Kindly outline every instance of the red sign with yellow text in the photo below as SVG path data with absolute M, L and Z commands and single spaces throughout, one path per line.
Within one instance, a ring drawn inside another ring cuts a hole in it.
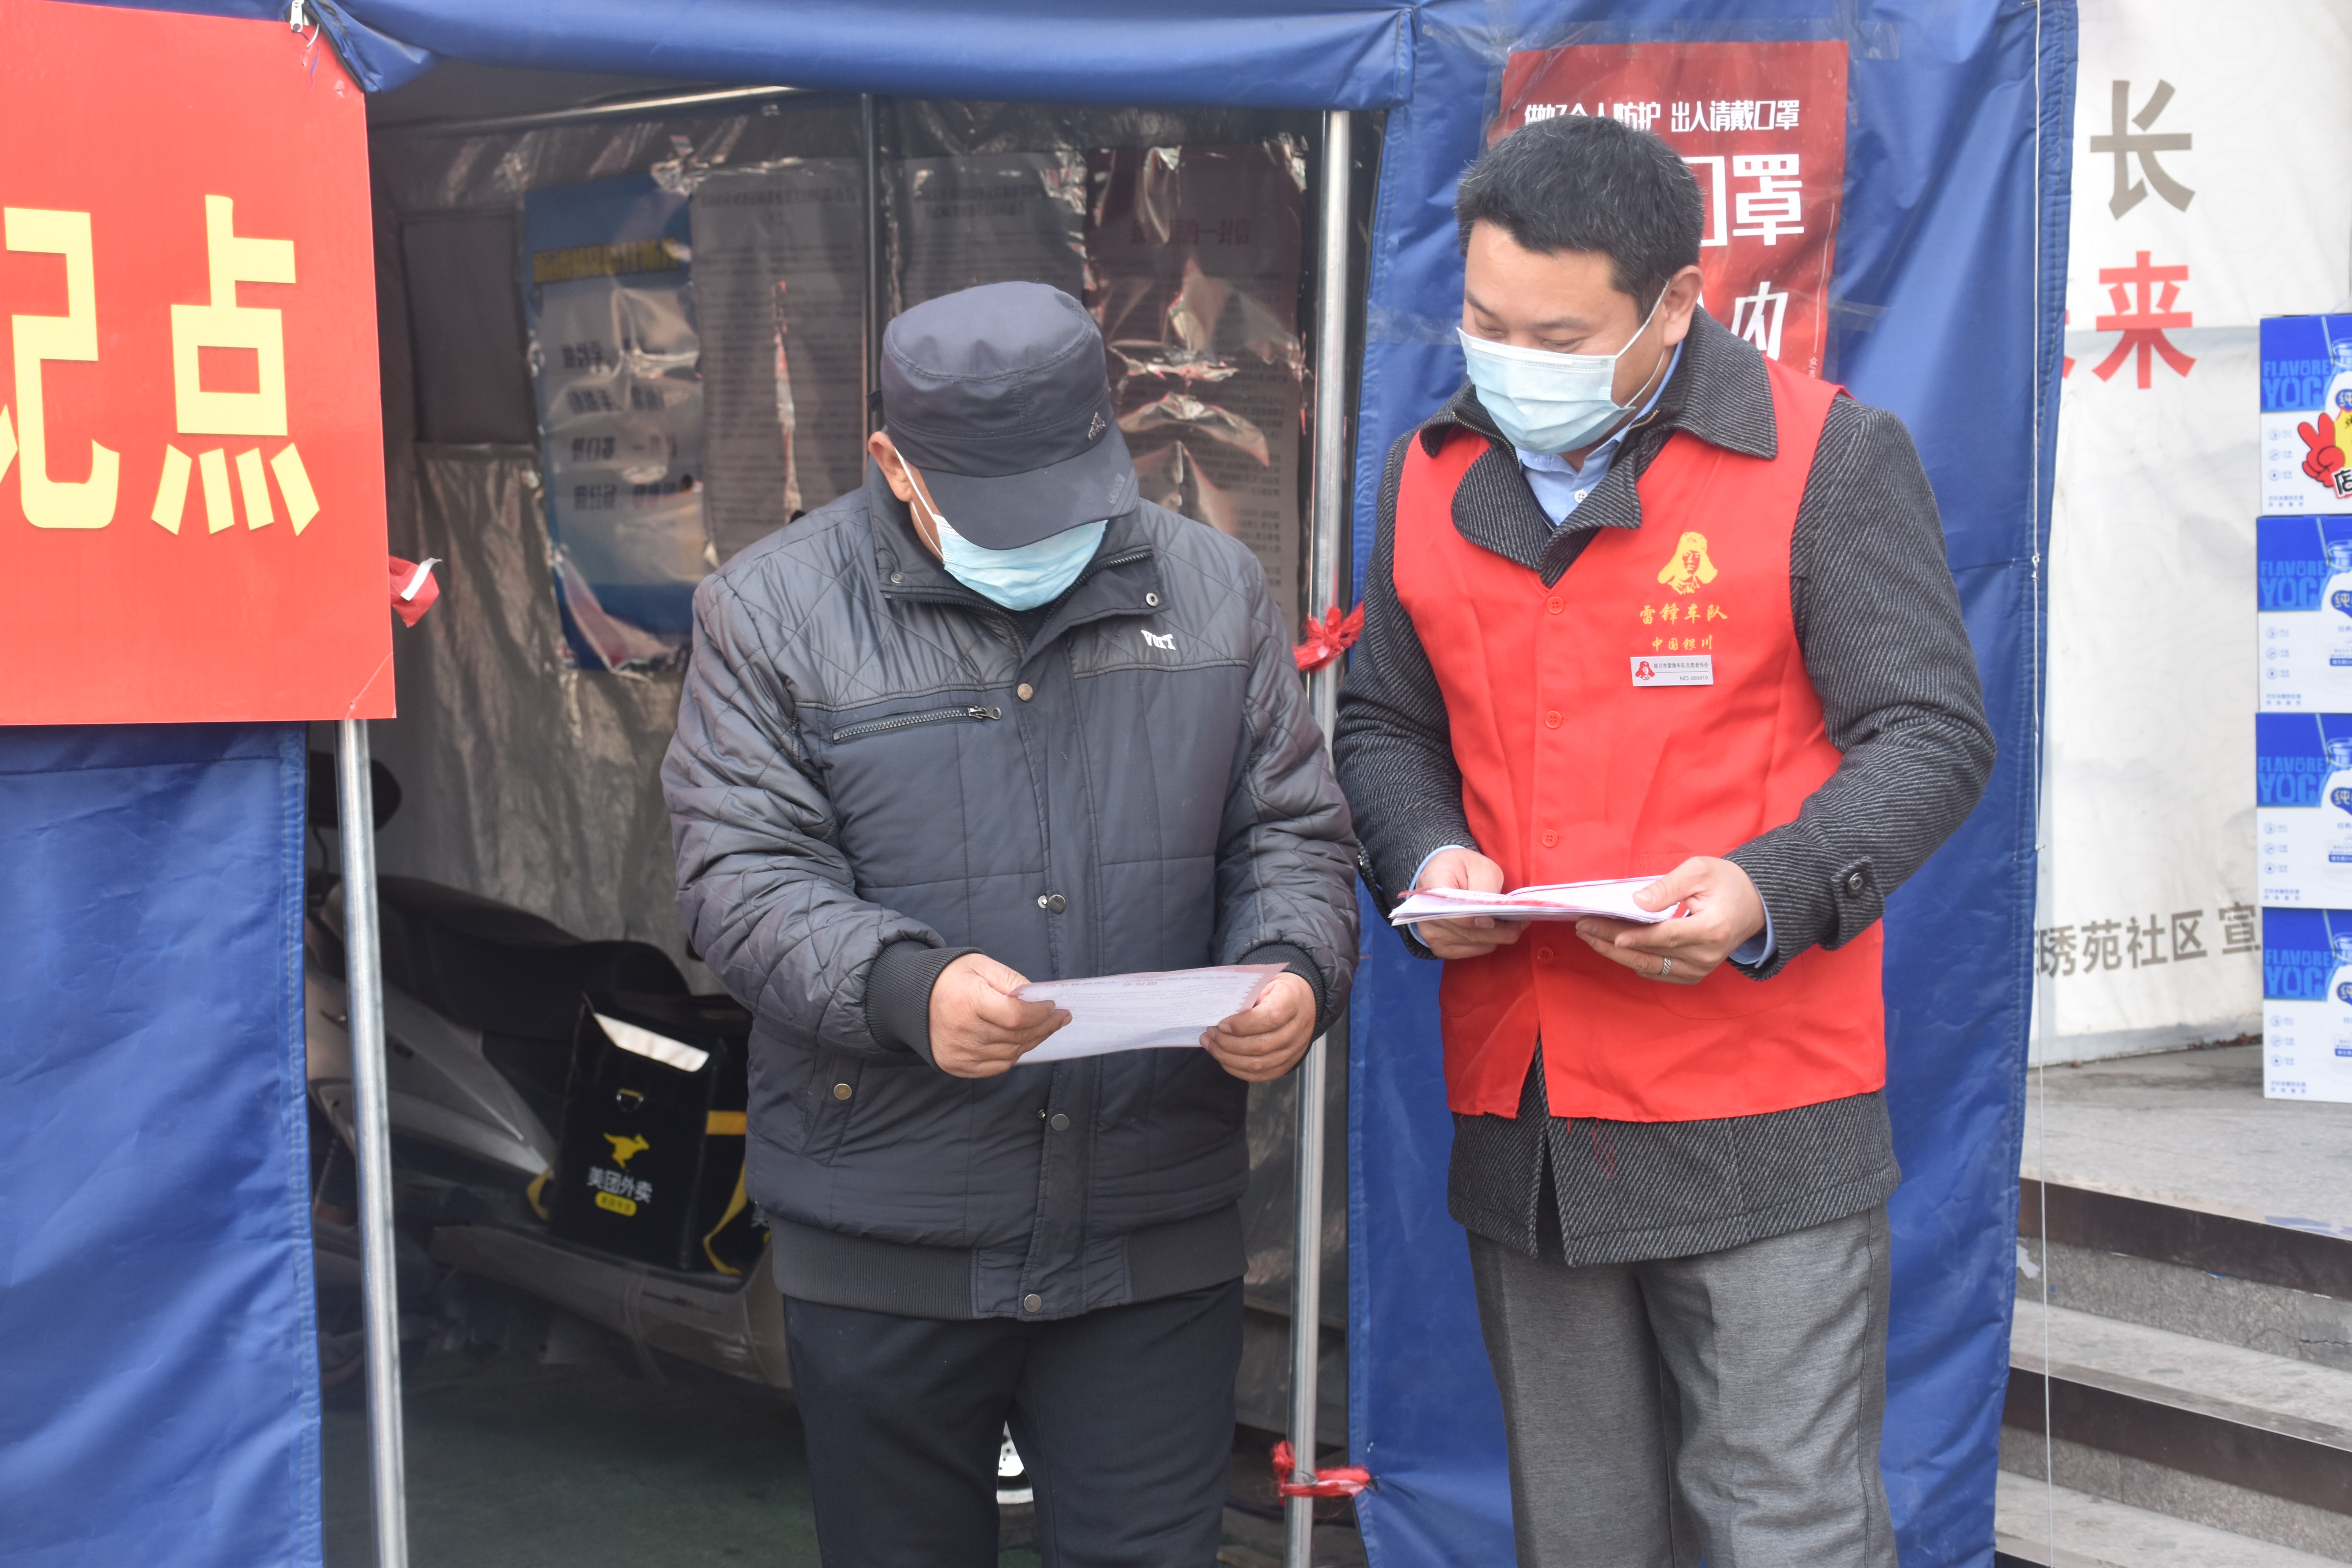
M 276 23 L 27 0 L 0 0 L 0 57 L 10 63 L 0 101 L 0 723 L 385 718 L 394 712 L 367 141 L 362 96 L 322 40 Z
M 1702 190 L 1706 217 L 1700 258 L 1706 310 L 1768 356 L 1810 375 L 1821 374 L 1845 149 L 1847 48 L 1843 40 L 1724 43 L 1695 42 L 1572 47 L 1511 54 L 1504 73 L 1500 112 L 1490 129 L 1491 141 L 1534 121 L 1567 114 L 1613 117 L 1659 135 L 1689 163 Z

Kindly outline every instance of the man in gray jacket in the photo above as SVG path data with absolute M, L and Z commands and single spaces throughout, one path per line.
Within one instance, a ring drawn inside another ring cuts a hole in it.
M 1245 1086 L 1286 1073 L 1344 1003 L 1357 948 L 1349 819 L 1304 702 L 1282 621 L 1257 563 L 1238 542 L 1138 499 L 1092 319 L 1055 289 L 996 284 L 928 301 L 892 321 L 881 354 L 882 418 L 865 486 L 739 555 L 698 591 L 692 661 L 665 772 L 687 929 L 714 973 L 754 1012 L 747 1183 L 770 1226 L 828 1564 L 993 1564 L 998 1436 L 1008 1420 L 1034 1481 L 1045 1561 L 1073 1565 L 1206 1563 L 1217 1550 L 1240 1343 Z M 1245 963 L 1285 966 L 1261 999 L 1188 1047 L 1022 1066 L 1067 1015 L 1013 994 L 1025 981 Z

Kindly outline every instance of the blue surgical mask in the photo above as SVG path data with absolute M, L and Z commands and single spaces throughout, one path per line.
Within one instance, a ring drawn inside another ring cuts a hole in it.
M 1107 531 L 1108 520 L 1083 524 L 1010 550 L 988 550 L 960 536 L 918 490 L 915 497 L 934 525 L 945 570 L 968 587 L 1008 609 L 1029 610 L 1054 601 L 1073 584 L 1096 552 Z
M 1482 404 L 1504 436 L 1517 447 L 1533 453 L 1556 454 L 1595 444 L 1640 404 L 1618 405 L 1612 396 L 1618 361 L 1643 338 L 1663 300 L 1663 291 L 1629 344 L 1613 354 L 1578 354 L 1517 347 L 1477 338 L 1457 328 L 1471 380 Z

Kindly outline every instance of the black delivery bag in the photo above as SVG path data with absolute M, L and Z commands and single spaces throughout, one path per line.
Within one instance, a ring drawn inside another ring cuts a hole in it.
M 551 1231 L 564 1239 L 670 1270 L 738 1273 L 757 1249 L 742 1188 L 749 1015 L 729 999 L 616 993 L 585 997 L 574 1032 L 571 1071 L 549 1214 Z

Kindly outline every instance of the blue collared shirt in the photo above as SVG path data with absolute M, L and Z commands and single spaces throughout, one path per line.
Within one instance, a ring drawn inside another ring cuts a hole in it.
M 1683 345 L 1677 344 L 1667 368 L 1654 390 L 1629 421 L 1588 453 L 1581 467 L 1572 466 L 1564 455 L 1538 453 L 1514 448 L 1533 495 L 1556 529 L 1561 525 L 1589 494 L 1601 484 L 1632 429 L 1653 412 L 1679 362 Z

